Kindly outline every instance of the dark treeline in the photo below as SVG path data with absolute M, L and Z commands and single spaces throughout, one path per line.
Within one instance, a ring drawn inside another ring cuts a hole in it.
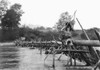
M 55 30 L 54 30 L 51 28 L 47 28 L 41 27 L 43 28 L 39 27 L 33 29 L 28 27 L 23 27 L 19 29 L 19 37 L 25 37 L 27 41 L 28 40 L 41 40 L 39 39 L 44 40 L 52 40 L 55 38 L 57 41 L 59 37 L 59 33 Z M 54 35 L 54 38 L 53 37 Z
M 21 37 L 25 37 L 26 42 L 27 41 L 34 40 L 47 40 L 47 41 L 56 39 L 57 41 L 58 39 L 60 34 L 58 33 L 60 32 L 56 32 L 58 31 L 51 29 L 53 28 L 47 28 L 41 29 L 41 27 L 33 28 L 35 29 L 29 28 L 27 25 L 26 27 L 24 26 L 22 27 L 21 27 L 14 31 L 9 31 L 7 30 L 6 32 L 2 33 L 2 29 L 0 29 L 0 41 L 4 42 L 9 41 L 13 41 L 17 39 L 20 39 Z M 7 34 L 4 34 L 5 33 Z M 16 38 L 16 36 L 17 36 L 17 37 Z
M 54 40 L 55 37 L 56 40 L 59 40 L 61 34 L 60 33 L 60 32 L 55 31 L 57 30 L 48 30 L 48 28 L 46 28 L 42 30 L 38 27 L 39 28 L 32 29 L 28 27 L 23 27 L 19 28 L 19 32 L 18 30 L 19 35 L 18 38 L 24 37 L 27 38 L 25 39 L 29 41 L 32 40 L 41 40 L 39 39 L 44 40 Z M 82 30 L 76 30 L 72 32 L 72 37 L 76 39 L 85 39 L 86 40 L 87 39 L 85 35 Z M 92 29 L 87 29 L 86 32 L 91 40 L 97 40 L 98 39 L 94 31 L 95 30 L 96 30 L 100 31 L 100 29 L 98 28 L 90 28 Z M 7 37 L 6 35 L 6 37 L 10 38 L 7 36 L 10 35 L 12 34 L 8 33 L 8 35 L 6 33 Z M 13 34 L 15 38 L 16 35 Z M 1 29 L 0 32 L 1 34 Z M 52 37 L 54 36 L 54 38 Z M 1 38 L 0 37 L 0 39 L 1 39 Z M 10 40 L 11 39 L 9 39 L 9 40 Z
M 34 29 L 27 27 L 23 27 L 25 26 L 21 27 L 17 30 L 17 34 L 13 31 L 14 32 L 9 33 L 11 32 L 5 32 L 7 33 L 2 36 L 2 31 L 0 28 L 0 41 L 13 41 L 22 37 L 23 37 L 27 38 L 25 39 L 26 41 L 35 40 L 43 40 L 41 41 L 45 40 L 49 41 L 50 40 L 55 40 L 53 39 L 57 40 L 61 40 L 59 39 L 61 34 L 59 34 L 61 33 L 57 31 L 52 29 L 53 28 L 42 28 L 41 30 L 41 27 L 34 28 Z M 72 32 L 72 37 L 76 39 L 85 39 L 86 40 L 87 39 L 85 35 L 82 30 L 76 30 Z M 86 31 L 88 35 L 91 40 L 97 40 L 98 39 L 96 35 L 95 34 L 94 29 L 99 31 L 100 29 L 98 28 L 90 28 L 92 29 L 87 29 Z M 16 37 L 17 35 L 17 39 Z
M 0 3 L 0 41 L 4 42 L 7 41 L 12 41 L 18 38 L 19 38 L 19 28 L 20 30 L 19 26 L 21 23 L 20 22 L 22 14 L 24 13 L 22 9 L 21 10 L 21 5 L 17 3 L 13 4 L 14 5 L 9 6 L 9 2 L 5 0 L 1 0 Z

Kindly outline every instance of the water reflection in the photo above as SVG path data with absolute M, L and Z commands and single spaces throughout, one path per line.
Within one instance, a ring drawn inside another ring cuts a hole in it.
M 26 48 L 16 47 L 13 45 L 2 45 L 4 46 L 0 46 L 0 70 L 64 70 L 66 70 L 61 68 L 63 67 L 59 67 L 63 64 L 60 64 L 60 63 L 56 61 L 56 65 L 57 64 L 55 69 L 52 67 L 52 56 L 51 54 L 45 62 L 44 63 L 44 58 L 47 56 L 44 54 L 41 55 L 39 50 L 38 49 L 34 49 Z M 43 51 L 42 53 L 44 53 Z
M 10 69 L 14 70 L 12 69 L 18 69 L 19 65 L 19 53 L 18 55 L 19 51 L 19 48 L 18 48 L 13 45 L 3 45 L 1 46 L 0 47 L 0 69 L 5 69 L 3 70 L 8 69 L 12 70 Z
M 0 70 L 66 70 L 65 64 L 67 63 L 68 57 L 67 57 L 63 55 L 61 59 L 61 61 L 59 61 L 57 60 L 59 56 L 60 55 L 55 56 L 55 68 L 52 67 L 53 63 L 53 59 L 52 55 L 49 55 L 47 59 L 44 61 L 44 60 L 46 56 L 45 54 L 40 54 L 40 51 L 37 49 L 24 48 L 26 47 L 22 48 L 24 47 L 16 47 L 13 45 L 2 45 L 4 46 L 0 46 Z M 44 53 L 44 52 L 45 51 L 41 52 Z

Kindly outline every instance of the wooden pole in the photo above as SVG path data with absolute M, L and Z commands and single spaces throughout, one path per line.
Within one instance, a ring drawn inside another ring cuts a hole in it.
M 72 66 L 72 56 L 70 54 L 70 66 Z
M 77 17 L 76 19 L 78 22 L 82 30 L 86 36 L 86 37 L 89 41 L 90 39 L 87 34 L 85 30 L 83 28 L 78 19 Z
M 42 45 L 41 40 L 39 44 L 40 48 L 40 55 L 42 55 L 42 48 L 41 43 Z
M 74 66 L 76 66 L 76 57 L 74 60 Z
M 95 32 L 95 33 L 99 41 L 100 41 L 100 35 L 96 29 Z
M 52 65 L 54 69 L 55 67 L 55 48 L 53 46 L 53 65 Z
M 76 66 L 76 57 L 74 60 L 74 66 Z M 74 55 L 75 58 L 76 54 L 76 52 Z
M 69 46 L 69 50 L 70 62 L 70 66 L 72 66 L 72 57 L 71 53 L 70 49 L 71 51 L 71 47 L 72 46 L 68 45 Z

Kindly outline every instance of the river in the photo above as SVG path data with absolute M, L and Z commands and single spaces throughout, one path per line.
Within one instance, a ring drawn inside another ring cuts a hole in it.
M 48 55 L 47 59 L 45 60 L 44 60 L 47 55 L 44 54 L 44 50 L 42 53 L 43 54 L 40 54 L 40 50 L 38 49 L 32 49 L 25 47 L 17 47 L 13 45 L 4 45 L 0 46 L 0 70 L 66 70 L 66 66 L 65 66 L 67 62 L 69 59 L 69 58 L 64 55 L 62 55 L 61 61 L 59 61 L 57 60 L 60 55 L 61 54 L 56 55 L 55 58 L 55 63 L 54 61 L 55 65 L 55 68 L 53 68 L 53 55 Z

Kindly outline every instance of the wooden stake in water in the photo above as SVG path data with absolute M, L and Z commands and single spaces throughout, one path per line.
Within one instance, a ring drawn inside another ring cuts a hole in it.
M 54 69 L 55 67 L 55 48 L 53 46 L 53 65 L 52 65 Z
M 63 52 L 62 52 L 58 59 L 59 61 L 60 59 L 63 54 Z
M 42 48 L 40 46 L 40 55 L 42 55 Z
M 41 40 L 40 43 L 40 55 L 42 55 L 42 51 Z

